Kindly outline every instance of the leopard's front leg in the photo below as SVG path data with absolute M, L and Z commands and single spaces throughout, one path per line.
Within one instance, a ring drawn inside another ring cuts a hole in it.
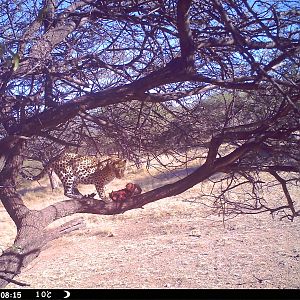
M 96 183 L 95 186 L 100 199 L 106 202 L 110 202 L 111 200 L 110 198 L 106 196 L 104 189 L 104 187 L 103 183 L 99 182 L 100 183 Z

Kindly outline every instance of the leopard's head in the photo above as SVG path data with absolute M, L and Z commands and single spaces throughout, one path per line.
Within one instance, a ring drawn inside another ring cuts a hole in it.
M 117 178 L 120 179 L 124 177 L 124 175 L 126 167 L 126 159 L 115 158 L 111 158 L 108 162 L 108 164 L 110 168 L 110 170 L 114 172 Z

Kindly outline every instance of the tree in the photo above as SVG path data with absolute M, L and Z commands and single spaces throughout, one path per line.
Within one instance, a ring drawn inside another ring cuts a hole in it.
M 172 0 L 163 1 L 143 0 L 71 0 L 67 1 L 45 0 L 16 1 L 5 0 L 0 3 L 0 79 L 1 114 L 0 141 L 0 199 L 17 227 L 17 235 L 13 246 L 3 252 L 0 258 L 0 287 L 14 281 L 14 276 L 40 253 L 47 242 L 84 225 L 80 217 L 53 230 L 46 230 L 47 225 L 60 218 L 77 213 L 117 214 L 163 198 L 179 194 L 221 172 L 222 187 L 214 197 L 214 208 L 230 216 L 242 213 L 279 212 L 291 220 L 300 214 L 289 187 L 299 184 L 300 138 L 299 106 L 300 84 L 299 78 L 300 20 L 300 9 L 298 1 L 283 1 L 215 0 L 210 1 Z M 203 149 L 203 163 L 185 178 L 134 197 L 120 207 L 91 198 L 83 202 L 77 199 L 63 200 L 41 210 L 31 210 L 25 205 L 17 191 L 16 179 L 25 158 L 35 158 L 42 146 L 52 156 L 65 147 L 80 147 L 93 152 L 108 153 L 112 149 L 139 163 L 140 156 L 158 157 L 162 154 L 179 156 L 191 149 Z M 258 177 L 263 173 L 270 175 L 281 185 L 287 204 L 271 207 L 258 193 L 269 184 Z M 230 191 L 241 186 L 251 187 L 251 196 L 241 201 L 234 201 L 227 196 Z

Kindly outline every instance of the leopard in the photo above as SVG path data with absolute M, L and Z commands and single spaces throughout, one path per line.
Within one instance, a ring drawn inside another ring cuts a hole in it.
M 29 176 L 22 171 L 21 176 L 28 180 L 33 180 L 37 181 L 44 177 L 46 173 L 52 170 L 56 173 L 63 185 L 64 191 L 64 195 L 68 197 L 68 198 L 83 199 L 87 197 L 95 197 L 95 193 L 88 195 L 82 195 L 79 191 L 77 187 L 80 184 L 91 184 L 95 185 L 98 195 L 103 200 L 107 202 L 108 198 L 105 194 L 104 189 L 105 186 L 116 178 L 120 179 L 125 176 L 126 164 L 127 163 L 126 159 L 119 158 L 115 156 L 112 156 L 102 161 L 99 156 L 94 156 L 88 155 L 84 156 L 71 152 L 65 152 L 53 158 L 47 163 L 39 174 L 35 176 Z

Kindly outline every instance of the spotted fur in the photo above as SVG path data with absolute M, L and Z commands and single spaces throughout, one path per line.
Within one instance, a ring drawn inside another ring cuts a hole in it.
M 94 184 L 100 198 L 106 198 L 104 192 L 104 187 L 115 178 L 123 178 L 126 166 L 126 160 L 114 157 L 110 157 L 109 159 L 100 161 L 99 157 L 95 156 L 81 156 L 75 153 L 65 153 L 53 159 L 47 164 L 40 174 L 36 176 L 29 176 L 22 172 L 21 175 L 25 178 L 31 180 L 39 180 L 52 168 L 58 176 L 63 184 L 65 196 L 72 198 L 82 198 L 84 197 L 77 188 L 78 184 Z

